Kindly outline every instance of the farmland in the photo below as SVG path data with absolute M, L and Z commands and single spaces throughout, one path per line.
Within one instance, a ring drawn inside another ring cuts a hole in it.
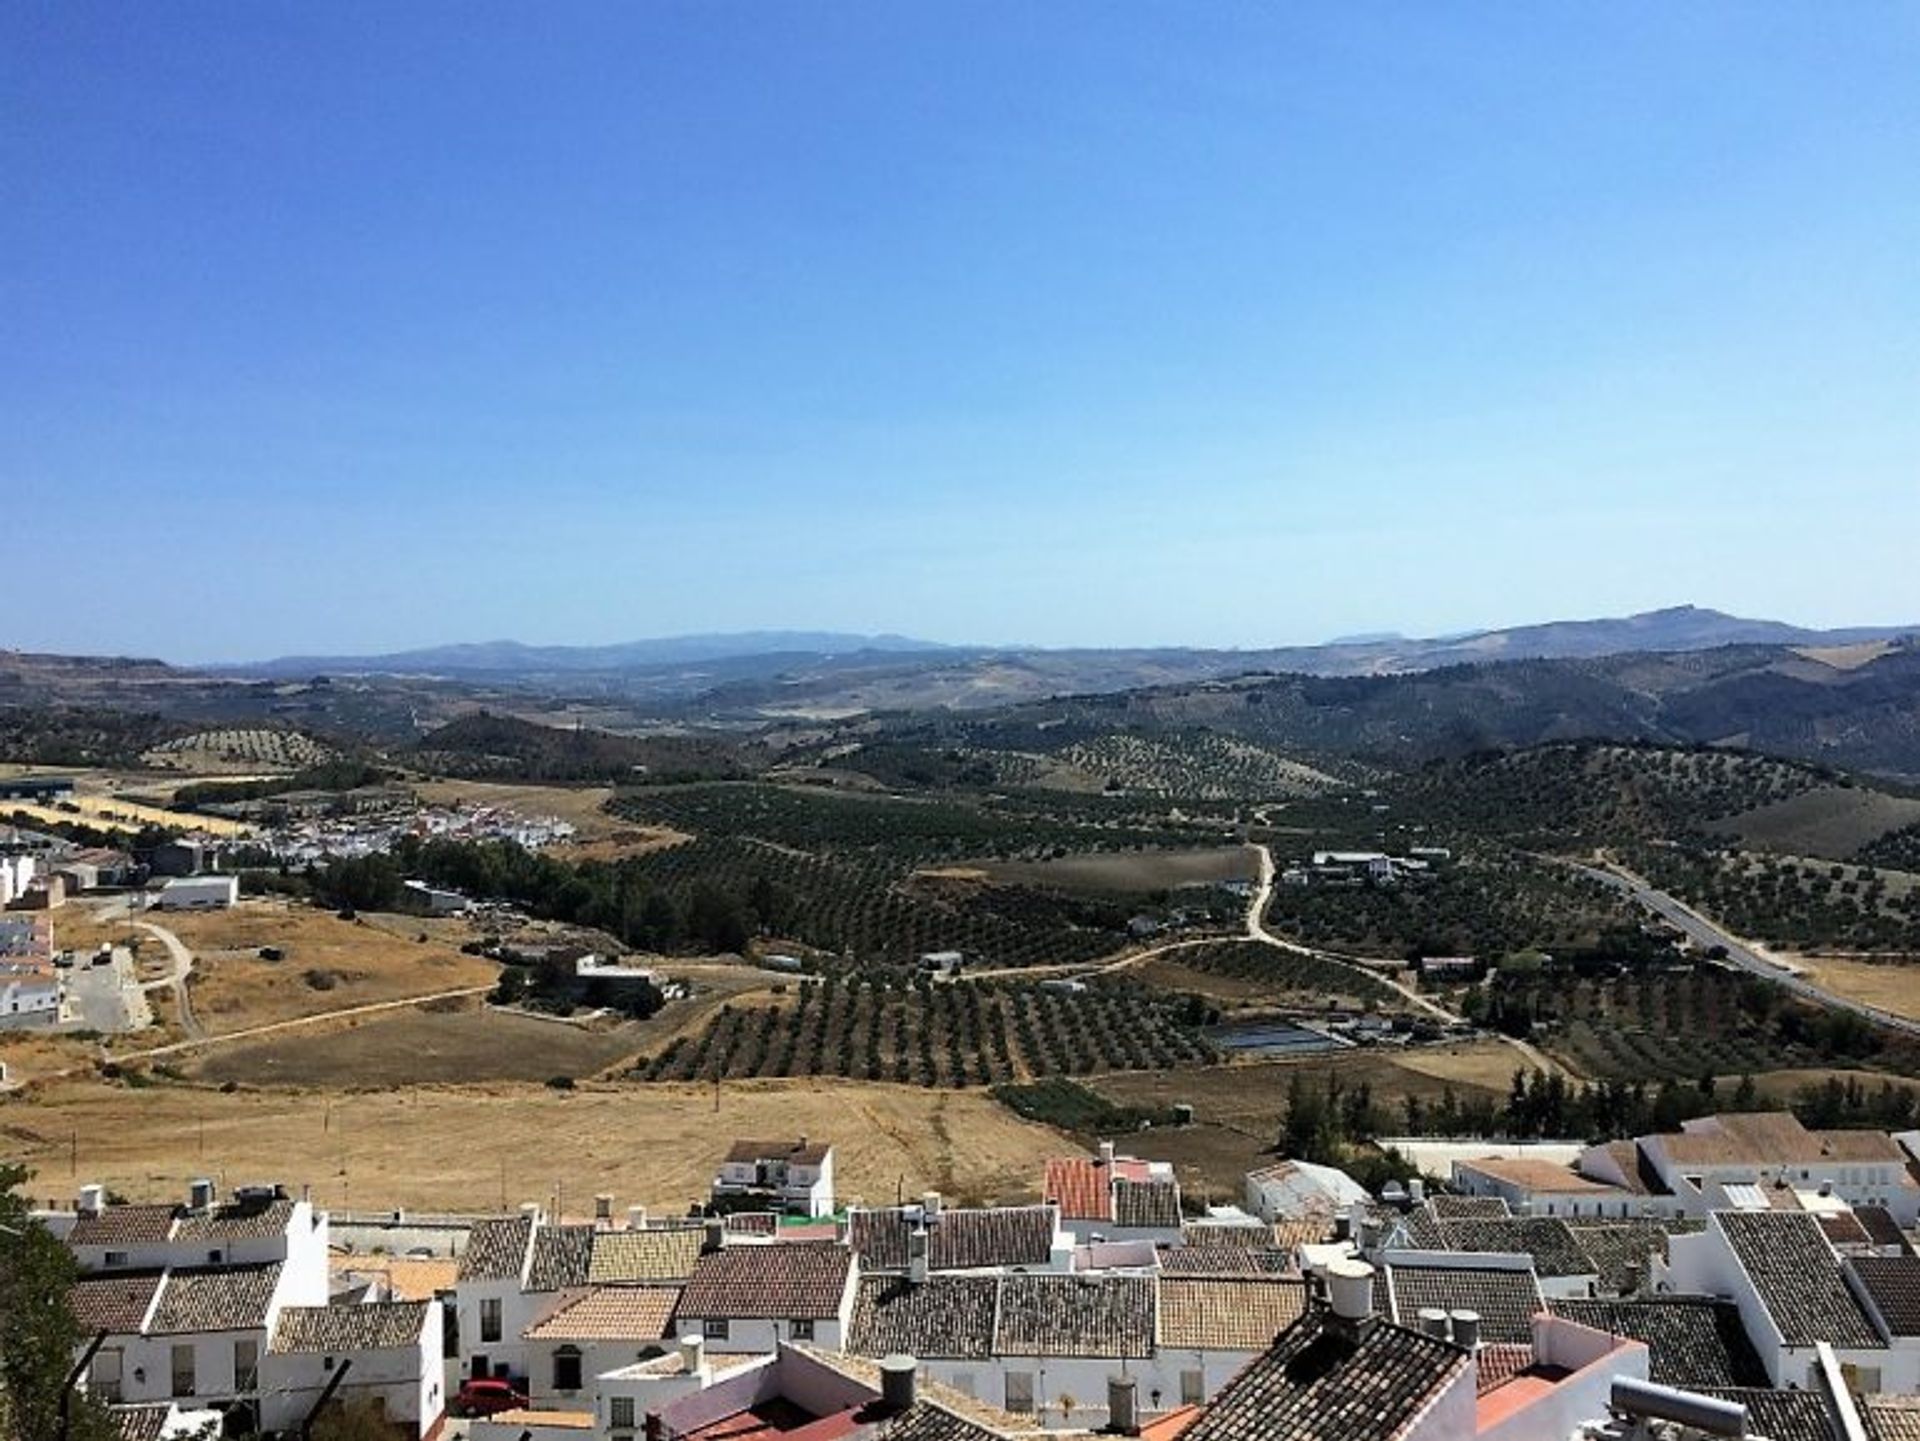
M 585 1212 L 596 1189 L 664 1211 L 678 1211 L 706 1191 L 730 1136 L 812 1134 L 834 1139 L 839 1195 L 879 1202 L 932 1187 L 966 1202 L 1035 1198 L 1045 1158 L 1078 1149 L 1048 1128 L 1021 1121 L 982 1092 L 955 1092 L 817 1078 L 802 1083 L 761 1081 L 699 1086 L 586 1086 L 564 1093 L 540 1085 L 380 1088 L 361 1091 L 219 1090 L 167 1083 L 136 1089 L 90 1082 L 53 1084 L 30 1100 L 0 1100 L 0 1133 L 8 1153 L 39 1172 L 30 1190 L 54 1195 L 94 1179 L 135 1200 L 176 1199 L 194 1176 L 212 1176 L 224 1188 L 265 1178 L 312 1185 L 315 1202 L 333 1208 L 398 1206 L 459 1211 L 553 1198 L 559 1183 L 568 1215 Z M 553 1137 L 567 1137 L 565 1156 L 555 1156 Z
M 264 728 L 231 728 L 196 732 L 159 743 L 141 754 L 144 765 L 205 775 L 226 772 L 293 772 L 319 765 L 338 757 L 338 750 L 298 731 Z
M 952 984 L 906 983 L 884 972 L 802 985 L 789 1004 L 725 1009 L 700 1036 L 682 1038 L 661 1051 L 638 1073 L 648 1081 L 829 1075 L 951 1088 L 995 1084 L 1019 1077 L 1200 1065 L 1215 1059 L 1186 1004 L 1132 987 L 1102 986 L 1075 994 L 1033 985 L 986 981 Z
M 1383 1003 L 1395 999 L 1395 993 L 1379 979 L 1358 968 L 1250 940 L 1226 940 L 1186 946 L 1165 953 L 1157 961 L 1206 978 L 1216 978 L 1228 987 L 1228 994 L 1242 998 L 1254 997 L 1300 1006 L 1322 1006 L 1332 1003 Z
M 1739 935 L 1796 950 L 1834 949 L 1920 954 L 1920 878 L 1910 873 L 1789 856 L 1647 845 L 1625 852 L 1634 868 L 1652 882 L 1706 911 Z
M 989 861 L 978 864 L 976 873 L 999 884 L 1056 888 L 1064 890 L 1139 894 L 1185 886 L 1207 885 L 1227 881 L 1253 881 L 1256 871 L 1253 852 L 1244 847 L 1217 847 L 1203 849 L 1073 854 L 1029 860 Z

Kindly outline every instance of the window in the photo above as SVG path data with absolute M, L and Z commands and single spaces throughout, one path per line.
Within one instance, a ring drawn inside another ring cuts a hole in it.
M 1203 1403 L 1205 1394 L 1204 1371 L 1199 1369 L 1181 1370 L 1180 1377 L 1182 1405 L 1197 1405 Z
M 117 1404 L 122 1398 L 123 1352 L 120 1348 L 104 1348 L 96 1354 L 89 1375 L 86 1389 L 105 1404 Z
M 557 1348 L 553 1356 L 553 1387 L 556 1391 L 576 1392 L 582 1388 L 582 1353 L 577 1347 L 563 1346 Z
M 223 1261 L 223 1252 L 218 1249 L 213 1249 L 208 1251 L 208 1265 L 220 1265 Z
M 108 1250 L 104 1256 L 104 1268 L 116 1268 L 128 1266 L 129 1261 L 129 1253 L 125 1251 L 116 1251 Z
M 1005 1377 L 1005 1409 L 1016 1414 L 1031 1414 L 1034 1409 L 1034 1373 L 1009 1371 Z
M 617 1396 L 610 1399 L 610 1426 L 616 1429 L 632 1429 L 635 1425 L 635 1402 L 632 1396 Z
M 502 1301 L 498 1298 L 483 1298 L 480 1304 L 480 1338 L 483 1343 L 498 1343 L 501 1339 L 502 1313 Z
M 233 1351 L 234 1389 L 238 1391 L 250 1391 L 258 1388 L 258 1353 L 257 1342 L 252 1339 L 239 1339 L 234 1342 Z
M 728 1318 L 704 1318 L 702 1322 L 702 1334 L 704 1338 L 712 1340 L 724 1340 L 729 1339 L 730 1330 Z
M 808 1319 L 794 1319 L 790 1324 L 790 1339 L 801 1341 L 812 1341 L 814 1337 L 814 1320 Z
M 190 1344 L 174 1344 L 171 1349 L 171 1387 L 173 1397 L 190 1397 L 196 1394 L 195 1348 Z

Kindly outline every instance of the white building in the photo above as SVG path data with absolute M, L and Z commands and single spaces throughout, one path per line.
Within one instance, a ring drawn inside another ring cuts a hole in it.
M 675 1317 L 680 1335 L 700 1335 L 709 1354 L 772 1352 L 781 1341 L 800 1341 L 838 1350 L 844 1343 L 853 1307 L 858 1267 L 850 1249 L 834 1242 L 732 1244 L 702 1255 L 680 1295 Z
M 1368 1202 L 1371 1198 L 1366 1190 L 1339 1168 L 1290 1158 L 1247 1172 L 1245 1179 L 1245 1202 L 1248 1210 L 1266 1222 L 1330 1218 L 1347 1212 L 1355 1202 Z
M 828 1216 L 834 1212 L 833 1150 L 830 1144 L 811 1142 L 804 1135 L 796 1141 L 735 1140 L 723 1160 L 710 1188 L 715 1202 L 736 1202 L 744 1198 L 760 1198 L 782 1210 L 808 1216 Z
M 154 902 L 155 908 L 165 910 L 186 910 L 224 908 L 235 905 L 239 897 L 239 878 L 231 875 L 196 875 L 171 879 L 165 883 Z
M 436 1432 L 446 1408 L 442 1358 L 443 1325 L 441 1308 L 437 1300 L 346 1305 L 286 1306 L 279 1311 L 259 1372 L 262 1396 L 261 1425 L 268 1431 L 296 1429 L 343 1368 L 333 1399 L 347 1404 L 369 1400 L 380 1415 L 416 1439 Z
M 1045 1203 L 1057 1207 L 1064 1226 L 1079 1242 L 1145 1240 L 1157 1245 L 1176 1246 L 1184 1239 L 1179 1188 L 1171 1164 L 1118 1155 L 1112 1141 L 1101 1141 L 1097 1157 L 1065 1157 L 1048 1160 L 1042 1185 Z
M 57 1025 L 61 1015 L 62 985 L 56 970 L 49 965 L 13 960 L 0 960 L 0 1030 L 25 1029 Z
M 1456 1190 L 1470 1196 L 1496 1196 L 1504 1199 L 1515 1215 L 1558 1217 L 1631 1218 L 1642 1214 L 1642 1197 L 1628 1189 L 1584 1176 L 1576 1169 L 1543 1159 L 1491 1157 L 1453 1162 L 1452 1181 Z

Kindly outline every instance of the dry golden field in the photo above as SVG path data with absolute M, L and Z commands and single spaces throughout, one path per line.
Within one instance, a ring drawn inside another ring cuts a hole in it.
M 1079 1152 L 1053 1130 L 1017 1119 L 983 1093 L 817 1079 L 730 1083 L 718 1092 L 702 1086 L 590 1086 L 568 1093 L 533 1085 L 336 1092 L 233 1091 L 165 1084 L 136 1089 L 91 1082 L 53 1083 L 29 1099 L 0 1100 L 0 1148 L 37 1170 L 30 1195 L 65 1195 L 77 1184 L 96 1180 L 133 1199 L 172 1198 L 199 1174 L 229 1186 L 263 1179 L 310 1185 L 316 1200 L 332 1207 L 482 1209 L 565 1193 L 567 1212 L 585 1211 L 595 1191 L 660 1210 L 679 1210 L 704 1192 L 731 1138 L 805 1135 L 834 1141 L 840 1199 L 881 1203 L 933 1187 L 966 1202 L 1036 1196 L 1046 1157 Z

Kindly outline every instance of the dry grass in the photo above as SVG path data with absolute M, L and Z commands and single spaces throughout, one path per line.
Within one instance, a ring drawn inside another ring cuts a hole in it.
M 1475 1087 L 1506 1094 L 1514 1072 L 1526 1065 L 1515 1049 L 1500 1042 L 1474 1042 L 1460 1045 L 1409 1049 L 1398 1058 L 1401 1067 L 1458 1087 Z
M 638 826 L 606 812 L 603 805 L 614 793 L 609 787 L 566 787 L 456 781 L 419 782 L 413 788 L 424 803 L 438 805 L 464 804 L 501 807 L 523 815 L 554 816 L 576 827 L 576 839 L 552 849 L 556 855 L 566 859 L 609 861 L 658 850 L 692 838 L 668 827 Z
M 1871 963 L 1859 960 L 1780 953 L 1780 959 L 1805 973 L 1809 979 L 1842 996 L 1904 1016 L 1920 1019 L 1920 963 Z
M 156 915 L 155 922 L 174 932 L 196 955 L 190 990 L 195 1014 L 210 1035 L 367 1004 L 490 984 L 499 968 L 484 958 L 464 955 L 445 943 L 414 941 L 371 924 L 343 921 L 330 913 L 264 899 L 226 911 Z M 257 951 L 266 945 L 282 948 L 286 958 L 277 962 L 261 960 Z
M 1044 861 L 987 861 L 968 868 L 968 874 L 976 873 L 1000 884 L 1048 887 L 1067 890 L 1133 893 L 1256 878 L 1256 861 L 1250 849 L 1234 846 L 1181 851 L 1077 854 Z
M 209 1175 L 227 1186 L 263 1179 L 311 1185 L 316 1201 L 331 1206 L 485 1209 L 565 1192 L 569 1214 L 584 1209 L 591 1194 L 611 1190 L 619 1203 L 678 1210 L 704 1192 L 731 1137 L 805 1135 L 834 1141 L 840 1199 L 882 1203 L 932 1187 L 969 1203 L 1036 1195 L 1045 1157 L 1078 1151 L 1055 1132 L 1015 1117 L 983 1094 L 816 1079 L 805 1082 L 732 1082 L 719 1093 L 698 1086 L 592 1087 L 566 1094 L 538 1086 L 392 1090 L 359 1093 L 218 1091 L 170 1084 L 136 1091 L 94 1083 L 62 1083 L 0 1104 L 0 1145 L 39 1172 L 29 1192 L 51 1195 L 97 1180 L 134 1199 L 172 1198 L 195 1176 Z M 79 1165 L 69 1168 L 68 1148 L 76 1136 Z
M 1830 786 L 1814 789 L 1711 824 L 1707 829 L 1733 837 L 1746 848 L 1830 860 L 1844 860 L 1866 845 L 1889 832 L 1920 821 L 1920 799 L 1888 794 L 1859 787 Z

